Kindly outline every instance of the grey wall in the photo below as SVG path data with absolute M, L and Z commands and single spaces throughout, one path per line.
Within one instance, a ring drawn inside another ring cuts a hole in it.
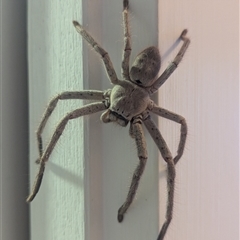
M 26 0 L 2 0 L 1 3 L 0 19 L 1 23 L 0 28 L 1 53 L 0 68 L 1 77 L 0 120 L 1 126 L 0 130 L 1 142 L 1 156 L 1 169 L 0 173 L 1 189 L 1 198 L 0 202 L 1 206 L 1 218 L 0 231 L 2 240 L 11 240 L 16 239 L 21 240 L 25 240 L 29 239 L 29 226 L 28 206 L 25 202 L 28 190 L 28 112 L 27 73 L 27 59 L 26 55 L 27 45 L 26 18 Z

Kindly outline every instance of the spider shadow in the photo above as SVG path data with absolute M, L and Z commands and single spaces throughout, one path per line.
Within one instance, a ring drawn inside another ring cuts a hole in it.
M 162 56 L 161 59 L 162 57 L 162 62 L 166 60 L 170 54 L 174 51 L 181 41 L 180 36 L 166 51 Z
M 49 171 L 53 172 L 55 175 L 73 184 L 78 187 L 82 187 L 83 185 L 83 180 L 77 175 L 67 170 L 60 166 L 55 163 L 51 162 L 48 162 L 48 167 Z
M 161 180 L 168 178 L 167 177 L 167 167 L 166 166 L 164 167 L 160 170 L 159 169 L 158 175 L 158 179 Z

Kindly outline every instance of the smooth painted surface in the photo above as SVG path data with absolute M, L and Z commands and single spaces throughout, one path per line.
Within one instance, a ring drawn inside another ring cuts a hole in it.
M 70 1 L 62 2 L 51 0 L 53 1 L 28 1 L 29 61 L 30 126 L 30 142 L 31 184 L 32 186 L 38 167 L 34 162 L 38 157 L 37 145 L 35 133 L 48 102 L 57 94 L 63 91 L 81 89 L 83 88 L 82 65 L 82 52 L 81 41 L 74 28 L 72 22 L 73 18 L 81 20 L 81 11 L 82 13 L 81 1 Z M 68 124 L 54 151 L 53 152 L 47 165 L 41 189 L 35 200 L 31 204 L 31 240 L 44 239 L 44 240 L 83 239 L 85 234 L 84 225 L 84 156 L 85 152 L 83 142 L 84 137 L 83 120 L 81 119 Z M 62 117 L 67 113 L 83 104 L 82 101 L 66 101 L 58 103 L 56 110 L 49 120 L 43 135 L 44 148 L 53 133 L 54 129 Z
M 0 2 L 0 239 L 5 240 L 11 240 L 15 239 L 22 240 L 29 240 L 29 207 L 25 202 L 25 198 L 27 194 L 28 178 L 28 103 L 27 80 L 27 39 L 26 16 L 26 0 L 4 0 Z
M 166 240 L 174 239 L 195 240 L 223 240 L 227 239 L 238 240 L 239 236 L 239 100 L 239 1 L 192 1 L 183 0 L 179 1 L 159 1 L 159 44 L 164 60 L 163 69 L 175 55 L 180 45 L 173 47 L 174 42 L 184 28 L 188 28 L 188 34 L 192 42 L 182 62 L 176 71 L 160 90 L 159 99 L 161 106 L 185 116 L 188 124 L 189 131 L 186 149 L 183 157 L 177 165 L 176 195 L 173 221 L 167 234 Z M 175 153 L 179 135 L 179 127 L 161 119 L 160 126 L 164 135 L 172 148 Z M 160 225 L 164 217 L 162 213 L 164 207 L 162 200 L 165 196 L 162 192 L 164 185 L 160 177 Z M 160 176 L 163 170 L 165 166 L 160 166 Z

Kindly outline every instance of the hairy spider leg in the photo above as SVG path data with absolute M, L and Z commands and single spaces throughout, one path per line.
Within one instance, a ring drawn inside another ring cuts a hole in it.
M 154 93 L 162 86 L 169 77 L 175 70 L 181 61 L 190 43 L 190 42 L 189 38 L 186 37 L 187 31 L 187 29 L 186 29 L 181 33 L 180 38 L 182 41 L 183 39 L 183 44 L 179 51 L 177 55 L 167 68 L 154 83 L 151 87 L 148 88 L 149 93 L 153 94 Z
M 123 17 L 123 21 L 124 37 L 124 43 L 122 61 L 122 75 L 123 79 L 128 80 L 130 79 L 129 72 L 129 63 L 131 52 L 131 37 L 129 29 L 129 22 L 128 17 L 129 13 L 128 12 L 129 6 L 129 2 L 128 0 L 124 0 L 123 3 L 123 14 L 122 12 Z
M 82 34 L 81 35 L 93 48 L 101 57 L 103 61 L 106 71 L 111 82 L 111 83 L 116 84 L 119 82 L 111 60 L 107 51 L 104 50 L 94 39 L 82 26 L 81 24 L 76 21 L 73 21 L 73 23 L 78 33 Z
M 41 158 L 43 151 L 42 137 L 42 133 L 49 118 L 57 105 L 58 101 L 61 100 L 79 99 L 80 100 L 103 100 L 104 98 L 104 93 L 103 91 L 93 90 L 84 90 L 82 91 L 67 91 L 63 92 L 52 99 L 48 105 L 45 111 L 39 126 L 36 133 L 38 146 L 39 156 Z M 39 163 L 39 160 L 36 161 Z
M 106 109 L 107 107 L 105 103 L 103 102 L 98 102 L 96 103 L 91 103 L 86 105 L 67 114 L 60 122 L 57 126 L 52 137 L 43 154 L 39 162 L 40 166 L 39 165 L 39 170 L 37 175 L 31 192 L 26 201 L 31 202 L 34 198 L 38 192 L 40 188 L 45 168 L 45 164 L 48 160 L 56 144 L 63 132 L 69 120 L 75 119 L 80 117 L 86 115 L 98 112 Z
M 127 197 L 123 205 L 119 208 L 118 213 L 118 221 L 121 222 L 123 221 L 124 215 L 131 204 L 134 198 L 142 175 L 147 161 L 147 157 L 146 143 L 143 131 L 142 124 L 142 120 L 139 118 L 135 118 L 131 123 L 130 131 L 131 131 L 130 136 L 134 138 L 136 143 L 139 160 L 139 163 L 133 174 L 132 180 Z
M 181 124 L 180 135 L 180 139 L 177 151 L 177 155 L 173 158 L 174 164 L 176 164 L 183 154 L 186 142 L 187 134 L 187 126 L 185 118 L 175 113 L 169 111 L 160 107 L 155 104 L 154 104 L 151 110 L 150 111 L 164 118 L 168 119 L 177 123 Z
M 158 237 L 157 240 L 163 240 L 169 225 L 172 219 L 173 212 L 174 196 L 175 176 L 176 175 L 175 170 L 175 165 L 170 151 L 167 145 L 160 132 L 153 121 L 151 119 L 149 114 L 148 117 L 144 119 L 143 120 L 144 124 L 155 142 L 158 147 L 163 158 L 166 162 L 167 164 L 167 187 L 168 191 L 167 202 L 167 208 L 166 212 L 165 221 L 161 229 Z

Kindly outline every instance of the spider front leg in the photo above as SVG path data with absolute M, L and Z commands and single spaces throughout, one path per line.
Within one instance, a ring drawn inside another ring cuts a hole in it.
M 177 123 L 181 124 L 181 128 L 180 133 L 181 131 L 180 137 L 179 146 L 178 144 L 177 154 L 174 158 L 174 164 L 176 164 L 182 156 L 183 154 L 186 142 L 187 134 L 187 126 L 185 118 L 175 113 L 169 111 L 160 107 L 159 107 L 155 104 L 154 104 L 150 111 L 160 116 L 173 121 Z
M 129 28 L 128 12 L 129 6 L 129 1 L 127 0 L 123 0 L 123 19 L 124 37 L 124 49 L 122 63 L 122 75 L 124 79 L 128 80 L 130 79 L 129 72 L 129 63 L 131 52 L 131 38 Z
M 80 33 L 82 36 L 94 49 L 101 57 L 103 61 L 104 65 L 111 83 L 116 84 L 117 84 L 119 80 L 118 79 L 115 71 L 111 60 L 107 51 L 104 50 L 94 39 L 82 26 L 81 24 L 76 21 L 73 21 L 73 23 L 78 33 Z
M 38 173 L 35 180 L 32 190 L 31 194 L 28 197 L 26 201 L 30 202 L 34 199 L 40 188 L 45 168 L 45 165 L 49 158 L 56 144 L 63 132 L 69 120 L 75 119 L 80 117 L 86 115 L 98 112 L 106 109 L 107 108 L 106 103 L 102 102 L 97 102 L 99 103 L 93 103 L 86 105 L 67 114 L 61 121 L 57 126 L 51 139 L 44 152 L 39 160 L 39 164 L 40 164 Z
M 57 105 L 58 101 L 61 100 L 68 100 L 75 99 L 84 100 L 82 99 L 91 100 L 103 100 L 106 92 L 94 90 L 82 90 L 84 91 L 80 91 L 64 92 L 62 93 L 53 98 L 48 105 L 45 111 L 39 126 L 36 133 L 37 137 L 38 148 L 39 152 L 39 157 L 41 158 L 43 151 L 42 137 L 42 133 L 49 118 Z M 39 159 L 38 158 L 37 163 L 39 163 Z
M 174 196 L 175 176 L 176 175 L 175 170 L 175 165 L 170 151 L 167 145 L 160 132 L 154 123 L 148 115 L 144 120 L 144 124 L 155 142 L 158 147 L 163 158 L 166 161 L 167 165 L 167 187 L 168 191 L 167 202 L 167 208 L 166 212 L 165 221 L 161 229 L 158 237 L 157 240 L 163 240 L 169 225 L 172 219 L 173 212 Z
M 127 197 L 123 205 L 119 208 L 118 213 L 118 221 L 121 222 L 123 221 L 124 215 L 131 204 L 134 198 L 142 175 L 147 161 L 147 155 L 146 144 L 142 126 L 142 120 L 138 118 L 135 118 L 131 123 L 130 129 L 130 133 L 133 138 L 134 138 L 136 143 L 139 160 L 139 163 L 133 174 L 132 180 Z

